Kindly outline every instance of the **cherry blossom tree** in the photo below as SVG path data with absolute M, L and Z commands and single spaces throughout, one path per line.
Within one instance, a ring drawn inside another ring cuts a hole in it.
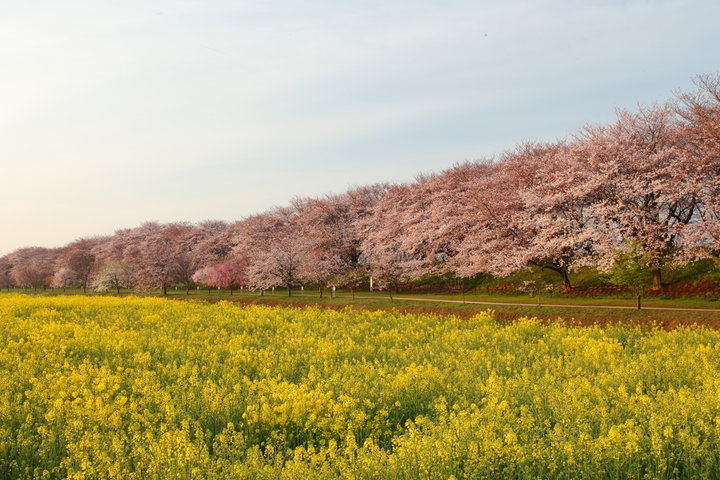
M 486 160 L 458 165 L 438 175 L 421 179 L 407 195 L 412 205 L 401 209 L 407 217 L 393 220 L 389 223 L 396 225 L 397 233 L 391 233 L 388 238 L 396 236 L 403 231 L 413 232 L 410 239 L 414 243 L 404 245 L 402 251 L 412 253 L 421 272 L 452 273 L 460 277 L 471 277 L 484 272 L 502 276 L 532 265 L 557 271 L 566 287 L 570 288 L 568 271 L 576 254 L 576 245 L 563 244 L 556 239 L 554 244 L 547 241 L 552 234 L 538 242 L 538 233 L 559 220 L 561 208 L 557 204 L 555 214 L 550 213 L 549 204 L 540 212 L 536 197 L 548 194 L 551 187 L 543 182 L 540 169 L 552 174 L 565 167 L 558 157 L 564 146 L 560 144 L 552 145 L 528 144 L 505 154 L 499 160 Z M 546 218 L 541 218 L 538 213 L 546 213 Z
M 590 214 L 599 220 L 596 228 L 603 231 L 605 242 L 605 257 L 610 264 L 614 257 L 613 250 L 627 241 L 640 246 L 649 256 L 648 268 L 652 270 L 654 290 L 662 287 L 661 268 L 675 259 L 683 246 L 683 230 L 696 219 L 700 205 L 692 162 L 688 161 L 678 136 L 680 131 L 670 105 L 660 105 L 642 109 L 638 113 L 619 112 L 617 121 L 612 125 L 587 131 L 584 138 L 589 153 L 584 166 L 593 174 L 586 178 L 586 188 L 593 191 L 598 200 L 589 206 Z
M 118 262 L 122 267 L 124 282 L 124 286 L 128 288 L 134 288 L 138 282 L 138 278 L 142 275 L 140 269 L 142 262 L 140 248 L 146 240 L 148 236 L 158 231 L 161 227 L 157 222 L 147 222 L 137 227 L 117 230 L 114 234 L 100 242 L 95 246 L 94 250 L 98 263 L 102 265 L 111 262 Z
M 180 282 L 189 287 L 192 282 L 192 276 L 201 266 L 213 263 L 217 263 L 228 256 L 232 249 L 232 244 L 223 240 L 228 237 L 224 234 L 228 229 L 228 225 L 224 222 L 218 221 L 205 221 L 195 225 L 188 225 L 188 229 L 175 240 L 178 246 L 178 272 Z
M 196 271 L 193 277 L 194 281 L 205 286 L 220 289 L 228 289 L 232 296 L 233 290 L 239 288 L 245 284 L 247 280 L 245 273 L 245 266 L 241 263 L 233 259 L 226 259 L 218 263 L 206 266 Z
M 214 269 L 214 265 L 207 265 L 200 268 L 194 273 L 192 278 L 195 283 L 202 286 L 207 287 L 208 291 L 208 296 L 210 293 L 210 289 L 213 285 L 214 281 L 213 279 Z
M 686 158 L 692 166 L 693 177 L 697 183 L 696 191 L 700 202 L 698 210 L 698 222 L 685 230 L 689 246 L 684 250 L 689 259 L 711 257 L 720 267 L 720 180 L 720 107 L 720 76 L 702 75 L 695 79 L 697 90 L 679 94 L 676 110 L 681 120 Z
M 57 271 L 55 276 L 58 278 L 57 282 L 66 283 L 71 281 L 73 285 L 78 285 L 86 292 L 93 270 L 96 264 L 96 256 L 94 252 L 95 247 L 103 241 L 99 238 L 92 239 L 80 239 L 66 246 L 61 249 L 56 264 Z M 64 288 L 72 285 L 63 285 Z M 62 275 L 57 275 L 62 271 Z
M 237 238 L 236 231 L 239 221 L 229 225 L 227 223 L 219 221 L 208 221 L 198 224 L 193 249 L 195 261 L 201 266 L 216 263 L 228 257 L 236 245 L 235 239 Z
M 544 154 L 542 148 L 524 147 L 515 152 L 509 152 L 475 177 L 470 179 L 457 200 L 465 206 L 457 211 L 452 219 L 454 228 L 464 233 L 457 249 L 461 252 L 455 260 L 466 265 L 458 265 L 459 273 L 472 274 L 487 272 L 500 277 L 531 265 L 551 269 L 559 273 L 568 287 L 567 266 L 561 256 L 549 254 L 533 247 L 535 225 L 531 220 L 532 214 L 527 208 L 527 202 L 523 195 L 523 191 L 538 187 L 535 172 L 537 165 L 536 160 Z
M 502 202 L 507 197 L 497 194 L 499 163 L 490 159 L 458 164 L 438 175 L 421 179 L 419 194 L 413 196 L 418 199 L 415 207 L 409 211 L 414 212 L 407 228 L 411 228 L 419 245 L 432 246 L 425 257 L 430 263 L 433 273 L 450 273 L 461 278 L 472 277 L 480 273 L 488 273 L 495 270 L 492 262 L 498 249 L 498 240 L 506 239 L 501 230 L 492 229 L 492 225 L 500 216 Z M 507 247 L 507 242 L 502 242 L 502 248 Z M 497 223 L 504 228 L 505 224 Z
M 134 265 L 135 286 L 145 289 L 160 289 L 166 296 L 168 287 L 181 283 L 185 286 L 188 293 L 194 271 L 192 269 L 188 240 L 193 227 L 185 223 L 176 223 L 161 225 L 153 222 L 145 224 L 141 227 L 143 234 L 138 243 L 127 247 L 124 253 L 124 258 Z
M 361 249 L 379 288 L 387 289 L 390 293 L 401 284 L 423 275 L 435 257 L 435 245 L 428 241 L 428 235 L 435 236 L 431 229 L 416 228 L 422 222 L 427 206 L 425 196 L 420 192 L 422 182 L 389 186 L 384 196 L 372 206 L 372 214 L 358 220 L 358 229 L 361 240 Z
M 120 295 L 120 289 L 124 288 L 128 288 L 132 285 L 130 273 L 125 263 L 121 260 L 108 259 L 102 262 L 91 278 L 90 286 L 96 291 L 103 292 L 110 290 L 115 290 L 116 294 Z
M 584 163 L 585 153 L 578 143 L 526 143 L 505 157 L 499 182 L 517 203 L 506 213 L 513 240 L 504 251 L 508 257 L 503 259 L 504 267 L 499 270 L 504 273 L 530 266 L 550 270 L 558 274 L 566 291 L 572 288 L 569 275 L 571 270 L 585 258 L 592 257 L 597 251 L 597 219 L 590 215 L 588 208 L 599 199 L 594 193 L 582 187 L 588 176 Z
M 0 258 L 0 289 L 6 289 L 9 291 L 14 285 L 11 274 L 12 265 L 6 256 Z
M 78 276 L 77 272 L 70 268 L 66 267 L 62 267 L 55 272 L 52 278 L 50 285 L 53 288 L 61 288 L 64 290 L 69 287 L 76 285 L 80 282 Z
M 373 185 L 368 187 L 354 188 L 342 194 L 332 195 L 317 198 L 297 199 L 293 202 L 293 207 L 298 211 L 297 231 L 304 236 L 303 243 L 308 247 L 303 255 L 304 259 L 303 264 L 304 279 L 315 283 L 319 286 L 321 298 L 324 287 L 347 285 L 352 289 L 366 274 L 361 247 L 362 240 L 357 224 L 371 215 L 373 206 L 382 198 L 386 190 L 386 185 Z
M 12 265 L 11 276 L 14 284 L 23 288 L 32 288 L 35 290 L 40 287 L 44 287 L 49 286 L 53 272 L 53 266 L 55 261 L 56 251 L 41 247 L 27 247 L 15 251 L 11 256 Z
M 226 228 L 225 223 L 209 221 L 194 225 L 181 222 L 162 225 L 156 222 L 148 222 L 136 228 L 117 231 L 111 238 L 104 241 L 94 250 L 102 261 L 115 261 L 123 263 L 124 278 L 129 278 L 131 284 L 143 289 L 160 289 L 167 295 L 167 288 L 172 285 L 182 285 L 187 293 L 193 284 L 192 276 L 204 263 L 216 258 L 211 254 L 206 254 L 202 247 L 209 239 Z
M 288 296 L 292 296 L 292 288 L 300 283 L 304 274 L 303 270 L 309 248 L 308 242 L 301 230 L 297 220 L 297 210 L 291 207 L 282 207 L 246 218 L 238 229 L 237 244 L 232 253 L 247 266 L 246 271 L 248 285 L 263 290 L 279 286 L 285 286 L 288 292 Z

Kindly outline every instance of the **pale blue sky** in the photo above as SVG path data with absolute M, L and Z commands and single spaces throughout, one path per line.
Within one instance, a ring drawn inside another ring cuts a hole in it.
M 0 255 L 25 245 L 59 246 L 82 236 L 105 234 L 149 220 L 235 220 L 301 196 L 343 191 L 351 185 L 410 180 L 419 172 L 439 171 L 457 162 L 489 156 L 524 140 L 550 140 L 566 136 L 584 124 L 611 121 L 615 109 L 670 98 L 674 89 L 690 89 L 693 75 L 720 71 L 720 3 L 715 0 L 655 1 L 354 1 L 340 1 L 100 0 L 29 1 L 0 3 Z

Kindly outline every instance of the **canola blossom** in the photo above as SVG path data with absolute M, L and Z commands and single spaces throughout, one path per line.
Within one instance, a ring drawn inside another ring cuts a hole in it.
M 341 311 L 180 302 L 152 298 L 70 297 L 36 297 L 0 295 L 0 479 L 346 479 L 607 478 L 719 478 L 720 467 L 720 332 L 693 327 L 667 331 L 631 326 L 577 327 L 528 319 L 509 325 L 494 321 L 490 312 L 470 318 L 347 310 Z

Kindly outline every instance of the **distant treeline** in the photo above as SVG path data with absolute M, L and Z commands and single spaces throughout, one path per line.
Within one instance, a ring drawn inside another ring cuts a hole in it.
M 556 271 L 565 288 L 571 288 L 570 275 L 574 268 L 590 265 L 607 271 L 631 253 L 641 259 L 656 288 L 662 287 L 662 267 L 710 257 L 720 264 L 720 76 L 703 75 L 695 78 L 696 90 L 677 93 L 672 100 L 633 111 L 619 111 L 613 124 L 584 127 L 564 140 L 553 143 L 527 143 L 493 158 L 460 164 L 437 174 L 423 175 L 408 184 L 384 184 L 355 188 L 341 194 L 295 199 L 290 204 L 231 223 L 212 221 L 198 223 L 145 224 L 104 237 L 84 238 L 58 249 L 25 247 L 0 258 L 0 288 L 77 287 L 105 290 L 127 288 L 167 290 L 168 286 L 236 288 L 242 286 L 259 289 L 310 284 L 320 287 L 361 285 L 372 276 L 376 286 L 384 288 L 433 274 L 445 274 L 464 279 L 483 273 L 501 276 L 533 266 Z

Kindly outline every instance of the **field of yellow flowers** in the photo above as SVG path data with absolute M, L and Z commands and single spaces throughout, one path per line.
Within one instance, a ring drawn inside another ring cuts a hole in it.
M 150 298 L 0 296 L 0 479 L 287 479 L 638 478 L 720 478 L 720 332 L 696 328 L 665 331 L 629 326 L 577 327 L 526 320 L 510 325 L 496 323 L 488 313 L 470 319 L 382 312 L 279 308 L 181 302 Z

